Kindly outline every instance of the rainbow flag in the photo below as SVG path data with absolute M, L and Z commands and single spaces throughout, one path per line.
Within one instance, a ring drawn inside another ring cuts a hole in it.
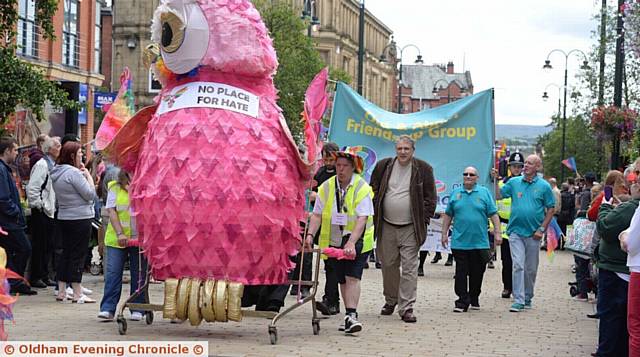
M 505 142 L 503 142 L 496 154 L 496 158 L 498 158 L 498 159 L 506 155 L 506 152 L 507 146 Z
M 547 232 L 547 246 L 546 248 L 547 252 L 547 256 L 551 262 L 554 256 L 554 252 L 558 246 L 561 238 L 563 240 L 561 229 L 558 224 L 554 216 L 551 221 L 548 227 Z
M 96 135 L 95 142 L 98 150 L 102 150 L 108 146 L 118 132 L 124 125 L 135 113 L 135 102 L 132 90 L 132 78 L 128 67 L 125 67 L 120 77 L 120 88 L 117 96 L 111 105 L 102 108 L 107 111 L 104 118 Z
M 322 142 L 320 139 L 322 128 L 322 117 L 328 105 L 328 95 L 326 91 L 326 86 L 329 74 L 328 67 L 325 67 L 314 77 L 305 93 L 304 108 L 302 115 L 304 122 L 304 129 L 305 141 L 307 148 L 307 164 L 315 164 L 321 158 Z
M 574 157 L 570 157 L 562 161 L 562 163 L 573 172 L 577 172 L 577 166 Z

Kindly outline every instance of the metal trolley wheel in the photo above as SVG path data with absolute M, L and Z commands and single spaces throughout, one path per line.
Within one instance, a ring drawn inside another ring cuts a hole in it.
M 313 320 L 312 321 L 313 334 L 315 335 L 319 335 L 320 330 L 320 326 L 319 321 L 318 319 L 315 319 Z
M 145 320 L 147 325 L 151 325 L 152 324 L 154 319 L 154 315 L 153 311 L 147 311 L 145 314 Z
M 127 331 L 127 323 L 125 318 L 123 317 L 118 317 L 117 319 L 118 331 L 120 335 L 125 335 Z
M 268 330 L 270 338 L 270 343 L 273 345 L 277 344 L 278 340 L 277 328 L 274 326 L 269 326 L 269 330 Z

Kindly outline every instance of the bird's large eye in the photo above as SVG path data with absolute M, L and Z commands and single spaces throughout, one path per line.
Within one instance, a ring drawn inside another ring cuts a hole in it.
M 155 12 L 152 24 L 152 41 L 158 44 L 164 64 L 171 72 L 178 74 L 185 74 L 198 67 L 208 48 L 209 38 L 209 25 L 203 11 L 196 0 L 163 0 Z
M 180 18 L 171 12 L 161 14 L 161 26 L 162 30 L 161 37 L 161 41 L 162 49 L 167 53 L 173 53 L 177 51 L 183 43 L 185 34 L 184 27 L 185 27 Z

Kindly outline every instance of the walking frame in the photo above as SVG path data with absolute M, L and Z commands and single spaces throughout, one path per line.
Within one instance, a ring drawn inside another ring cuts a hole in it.
M 319 269 L 321 257 L 321 249 L 317 248 L 309 249 L 305 250 L 305 239 L 303 238 L 301 242 L 300 266 L 298 280 L 289 280 L 287 284 L 298 284 L 297 302 L 279 313 L 267 311 L 257 311 L 246 309 L 241 309 L 242 317 L 254 317 L 271 319 L 268 329 L 271 344 L 275 345 L 278 341 L 278 332 L 276 324 L 281 319 L 294 310 L 310 302 L 312 309 L 312 330 L 314 335 L 318 335 L 320 330 L 319 318 L 317 314 L 315 297 L 318 289 Z M 138 254 L 138 276 L 139 282 L 144 273 L 145 279 L 144 284 L 140 285 L 135 293 L 128 297 L 126 301 L 119 306 L 116 319 L 119 334 L 124 336 L 127 332 L 127 322 L 124 316 L 124 311 L 127 307 L 131 310 L 144 311 L 146 325 L 152 325 L 155 311 L 163 312 L 164 304 L 151 304 L 148 290 L 151 277 L 151 268 L 148 263 L 146 272 L 142 272 L 143 252 L 140 250 Z M 302 275 L 305 253 L 311 252 L 316 258 L 313 270 L 313 281 L 302 281 Z M 301 286 L 310 286 L 310 295 L 301 299 Z M 134 303 L 133 301 L 140 296 L 144 296 L 145 303 Z M 131 240 L 131 246 L 137 246 L 137 241 Z M 305 228 L 305 238 L 308 228 L 308 223 Z

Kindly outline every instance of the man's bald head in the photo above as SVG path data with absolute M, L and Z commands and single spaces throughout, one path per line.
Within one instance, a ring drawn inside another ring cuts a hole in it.
M 539 170 L 540 170 L 542 162 L 539 156 L 534 154 L 533 154 L 531 155 L 530 155 L 526 158 L 523 171 L 524 171 L 524 175 L 530 178 L 536 175 Z

